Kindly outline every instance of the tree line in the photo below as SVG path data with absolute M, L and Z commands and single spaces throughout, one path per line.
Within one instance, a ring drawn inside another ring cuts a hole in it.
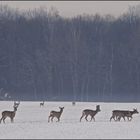
M 128 11 L 116 18 L 111 15 L 102 16 L 98 14 L 92 15 L 81 15 L 71 18 L 65 18 L 60 16 L 58 11 L 53 8 L 49 10 L 41 7 L 37 9 L 29 10 L 24 12 L 17 9 L 13 9 L 5 5 L 1 5 L 0 8 L 0 88 L 5 90 L 5 92 L 0 92 L 1 99 L 3 99 L 4 93 L 8 93 L 10 99 L 27 100 L 55 100 L 57 101 L 62 100 L 85 101 L 140 101 L 140 43 L 140 23 L 139 6 L 133 7 L 129 7 Z

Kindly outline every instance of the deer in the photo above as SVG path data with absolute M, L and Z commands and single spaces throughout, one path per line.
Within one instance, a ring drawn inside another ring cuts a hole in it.
M 41 106 L 44 107 L 44 102 L 45 104 L 44 100 L 41 104 L 40 102 L 40 108 Z
M 97 105 L 96 108 L 96 110 L 94 110 L 86 109 L 82 111 L 82 115 L 80 119 L 80 123 L 82 119 L 85 115 L 86 122 L 87 121 L 88 121 L 87 117 L 90 115 L 91 116 L 91 120 L 90 120 L 91 122 L 93 118 L 95 122 L 95 120 L 94 116 L 99 112 L 102 111 L 100 109 L 100 105 Z
M 128 121 L 131 121 L 133 117 L 132 118 L 133 114 L 137 114 L 140 113 L 136 110 L 138 109 L 133 109 L 133 111 L 125 111 L 122 115 L 121 113 L 118 117 L 118 121 L 122 120 L 121 119 L 122 116 L 125 122 L 125 117 L 127 117 Z M 130 118 L 130 119 L 129 120 L 129 118 Z
M 18 106 L 14 106 L 14 111 L 3 111 L 2 114 L 2 118 L 0 120 L 0 124 L 3 119 L 3 123 L 5 123 L 5 120 L 8 116 L 11 120 L 11 123 L 15 122 L 14 121 L 14 119 Z
M 140 113 L 136 110 L 138 109 L 133 109 L 133 111 L 125 110 L 114 110 L 112 111 L 112 115 L 110 119 L 110 121 L 111 121 L 113 117 L 114 121 L 120 121 L 122 117 L 123 118 L 125 122 L 125 117 L 127 117 L 128 121 L 131 121 L 133 117 L 132 116 L 133 114 L 137 114 Z M 129 120 L 129 118 L 130 118 L 130 119 Z
M 48 122 L 50 122 L 50 118 L 51 118 L 51 122 L 53 122 L 53 118 L 56 117 L 58 119 L 57 122 L 61 121 L 60 120 L 61 115 L 64 109 L 64 107 L 59 107 L 60 111 L 51 111 L 50 114 L 48 118 Z
M 76 104 L 76 102 L 73 101 L 72 104 L 74 107 Z
M 118 121 L 120 116 L 124 118 L 125 121 L 125 116 L 123 112 L 123 110 L 113 110 L 112 112 L 112 116 L 110 118 L 110 123 L 113 118 L 115 120 L 113 121 Z

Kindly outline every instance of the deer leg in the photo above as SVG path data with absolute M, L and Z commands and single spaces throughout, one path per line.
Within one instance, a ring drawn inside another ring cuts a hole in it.
M 110 118 L 110 123 L 112 119 L 112 115 Z
M 111 123 L 112 117 L 115 121 L 114 116 L 112 116 L 111 115 L 110 120 Z
M 131 116 L 129 121 L 131 121 L 132 120 L 132 116 Z
M 86 121 L 89 121 L 87 119 L 88 115 L 85 116 Z
M 48 118 L 48 122 L 50 122 L 50 120 L 51 114 Z
M 127 115 L 127 120 L 130 121 L 129 117 Z
M 118 116 L 115 116 L 113 117 L 114 121 L 118 121 Z
M 95 123 L 95 119 L 93 115 L 93 117 Z
M 118 121 L 119 116 L 115 115 L 113 117 L 114 121 Z
M 117 119 L 114 115 L 113 117 L 114 121 L 117 121 Z
M 6 117 L 3 117 L 3 123 L 5 123 L 5 121 Z
M 57 122 L 61 121 L 60 120 L 60 119 L 59 117 Z
M 51 122 L 53 122 L 53 118 L 54 118 L 52 115 Z
M 3 116 L 0 120 L 0 124 L 3 119 Z
M 90 120 L 91 122 L 94 118 L 94 122 L 95 120 L 94 116 L 91 115 L 91 120 Z
M 81 121 L 84 116 L 84 115 L 83 113 L 80 119 L 80 123 Z
M 110 122 L 113 118 L 114 120 L 115 121 L 117 120 L 114 118 L 117 118 L 116 115 L 112 114 L 111 119 L 110 117 Z
M 15 122 L 14 121 L 13 117 L 12 119 L 11 117 L 11 123 Z
M 117 121 L 120 121 L 121 120 L 121 116 L 120 115 L 117 119 Z
M 123 116 L 124 122 L 125 120 L 125 116 Z
M 92 115 L 91 118 L 90 123 L 92 121 L 93 117 Z

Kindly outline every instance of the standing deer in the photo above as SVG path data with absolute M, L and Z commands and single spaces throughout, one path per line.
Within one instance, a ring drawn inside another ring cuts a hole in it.
M 0 124 L 3 119 L 3 123 L 5 123 L 5 120 L 8 116 L 11 120 L 11 123 L 15 122 L 14 121 L 14 119 L 18 106 L 14 106 L 14 111 L 3 111 L 2 114 L 2 118 L 0 120 Z
M 125 122 L 125 117 L 127 117 L 128 121 L 131 121 L 132 119 L 133 117 L 132 116 L 133 114 L 137 114 L 140 113 L 136 110 L 138 109 L 133 109 L 133 111 L 125 110 L 114 110 L 112 111 L 112 115 L 110 119 L 111 122 L 112 118 L 116 121 L 120 121 L 122 117 L 123 118 Z M 129 119 L 130 117 L 131 119 Z
M 59 107 L 60 109 L 60 111 L 51 111 L 49 117 L 48 118 L 48 122 L 50 122 L 50 117 L 52 122 L 53 122 L 53 118 L 55 117 L 59 120 L 57 122 L 61 121 L 60 120 L 61 115 L 63 111 L 64 107 Z
M 43 107 L 45 102 L 43 101 L 44 102 L 40 103 L 40 108 L 42 106 Z
M 82 115 L 80 119 L 80 123 L 82 119 L 85 115 L 86 122 L 87 120 L 88 122 L 87 118 L 90 114 L 91 117 L 91 121 L 90 119 L 91 122 L 93 118 L 95 122 L 95 120 L 94 116 L 99 112 L 102 111 L 100 109 L 100 105 L 97 105 L 96 108 L 96 110 L 92 110 L 88 109 L 83 110 Z
M 44 100 L 41 104 L 40 102 L 40 108 L 41 106 L 44 107 Z

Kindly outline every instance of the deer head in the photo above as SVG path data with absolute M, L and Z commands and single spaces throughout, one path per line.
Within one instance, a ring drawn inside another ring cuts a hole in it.
M 100 109 L 100 105 L 97 105 L 96 108 L 96 110 L 100 112 L 101 110 Z
M 133 109 L 133 112 L 136 114 L 140 113 L 138 112 L 137 109 Z
M 63 111 L 64 107 L 59 107 L 61 111 L 62 109 Z

